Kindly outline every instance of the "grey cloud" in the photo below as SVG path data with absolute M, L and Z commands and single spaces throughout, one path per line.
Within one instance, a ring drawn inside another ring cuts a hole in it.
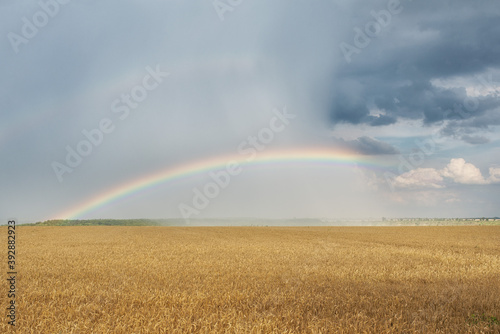
M 465 142 L 474 145 L 489 143 L 491 141 L 487 138 L 482 136 L 476 136 L 464 135 L 460 138 Z
M 335 78 L 331 86 L 330 106 L 328 112 L 333 123 L 367 124 L 373 126 L 391 124 L 401 119 L 421 120 L 426 124 L 433 124 L 448 119 L 474 119 L 500 106 L 500 101 L 492 96 L 482 97 L 477 109 L 472 113 L 456 113 L 457 106 L 463 105 L 466 96 L 465 87 L 446 88 L 433 85 L 430 80 L 465 76 L 472 77 L 491 69 L 500 67 L 500 23 L 498 6 L 490 2 L 443 1 L 437 2 L 421 1 L 417 3 L 402 2 L 404 9 L 402 13 L 393 17 L 390 25 L 364 49 L 360 49 L 360 53 L 353 55 L 352 63 L 342 65 L 335 74 Z M 385 117 L 375 120 L 369 115 L 369 111 L 375 108 L 385 111 Z M 349 30 L 345 36 L 345 41 L 352 41 L 355 32 Z M 373 19 L 368 14 L 364 20 L 359 20 L 358 27 Z M 356 82 L 356 89 L 353 93 L 350 88 L 350 82 Z M 454 15 L 440 15 L 451 11 Z M 372 4 L 373 9 L 381 6 Z
M 344 146 L 354 150 L 362 154 L 367 155 L 389 155 L 398 154 L 399 152 L 396 148 L 389 144 L 366 136 L 363 136 L 353 140 L 347 140 L 340 138 L 335 138 L 336 142 Z
M 366 117 L 370 120 L 369 123 L 370 125 L 375 126 L 381 126 L 388 125 L 396 123 L 397 119 L 393 116 L 381 115 L 376 117 L 374 116 L 370 116 Z
M 467 143 L 476 145 L 491 142 L 487 137 L 487 134 L 492 132 L 495 126 L 500 125 L 500 113 L 496 110 L 490 110 L 479 116 L 473 117 L 466 119 L 449 121 L 440 131 L 442 135 L 459 139 Z

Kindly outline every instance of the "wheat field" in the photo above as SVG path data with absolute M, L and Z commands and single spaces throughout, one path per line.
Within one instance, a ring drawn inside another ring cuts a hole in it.
M 17 227 L 17 333 L 500 333 L 500 227 L 491 226 L 459 227 L 109 227 Z M 4 279 L 0 299 L 4 311 L 7 301 L 7 285 Z M 0 332 L 13 332 L 3 316 Z M 6 246 L 0 257 L 6 269 Z M 0 230 L 5 237 L 8 231 L 3 226 Z

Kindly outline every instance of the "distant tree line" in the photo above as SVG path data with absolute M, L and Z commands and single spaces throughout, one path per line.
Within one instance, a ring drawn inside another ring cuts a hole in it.
M 34 223 L 36 224 L 27 224 L 25 225 L 38 226 L 157 226 L 164 225 L 154 220 L 148 219 L 90 219 L 88 220 L 50 220 Z

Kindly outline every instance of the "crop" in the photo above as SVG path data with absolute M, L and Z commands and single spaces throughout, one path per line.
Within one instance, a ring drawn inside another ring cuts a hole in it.
M 18 316 L 17 333 L 368 333 L 500 333 L 500 226 L 446 227 L 120 227 L 114 226 L 36 227 L 20 226 L 17 231 L 18 291 Z M 3 308 L 7 301 L 5 280 L 1 280 L 0 301 Z M 0 333 L 12 332 L 4 316 L 0 323 Z M 1 252 L 0 259 L 6 264 L 6 250 Z M 2 226 L 0 233 L 7 233 Z

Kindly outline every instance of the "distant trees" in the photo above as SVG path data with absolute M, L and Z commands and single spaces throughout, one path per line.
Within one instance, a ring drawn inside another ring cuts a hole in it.
M 88 220 L 49 220 L 41 222 L 38 222 L 32 225 L 39 226 L 158 226 L 160 225 L 157 221 L 148 219 L 92 219 Z

